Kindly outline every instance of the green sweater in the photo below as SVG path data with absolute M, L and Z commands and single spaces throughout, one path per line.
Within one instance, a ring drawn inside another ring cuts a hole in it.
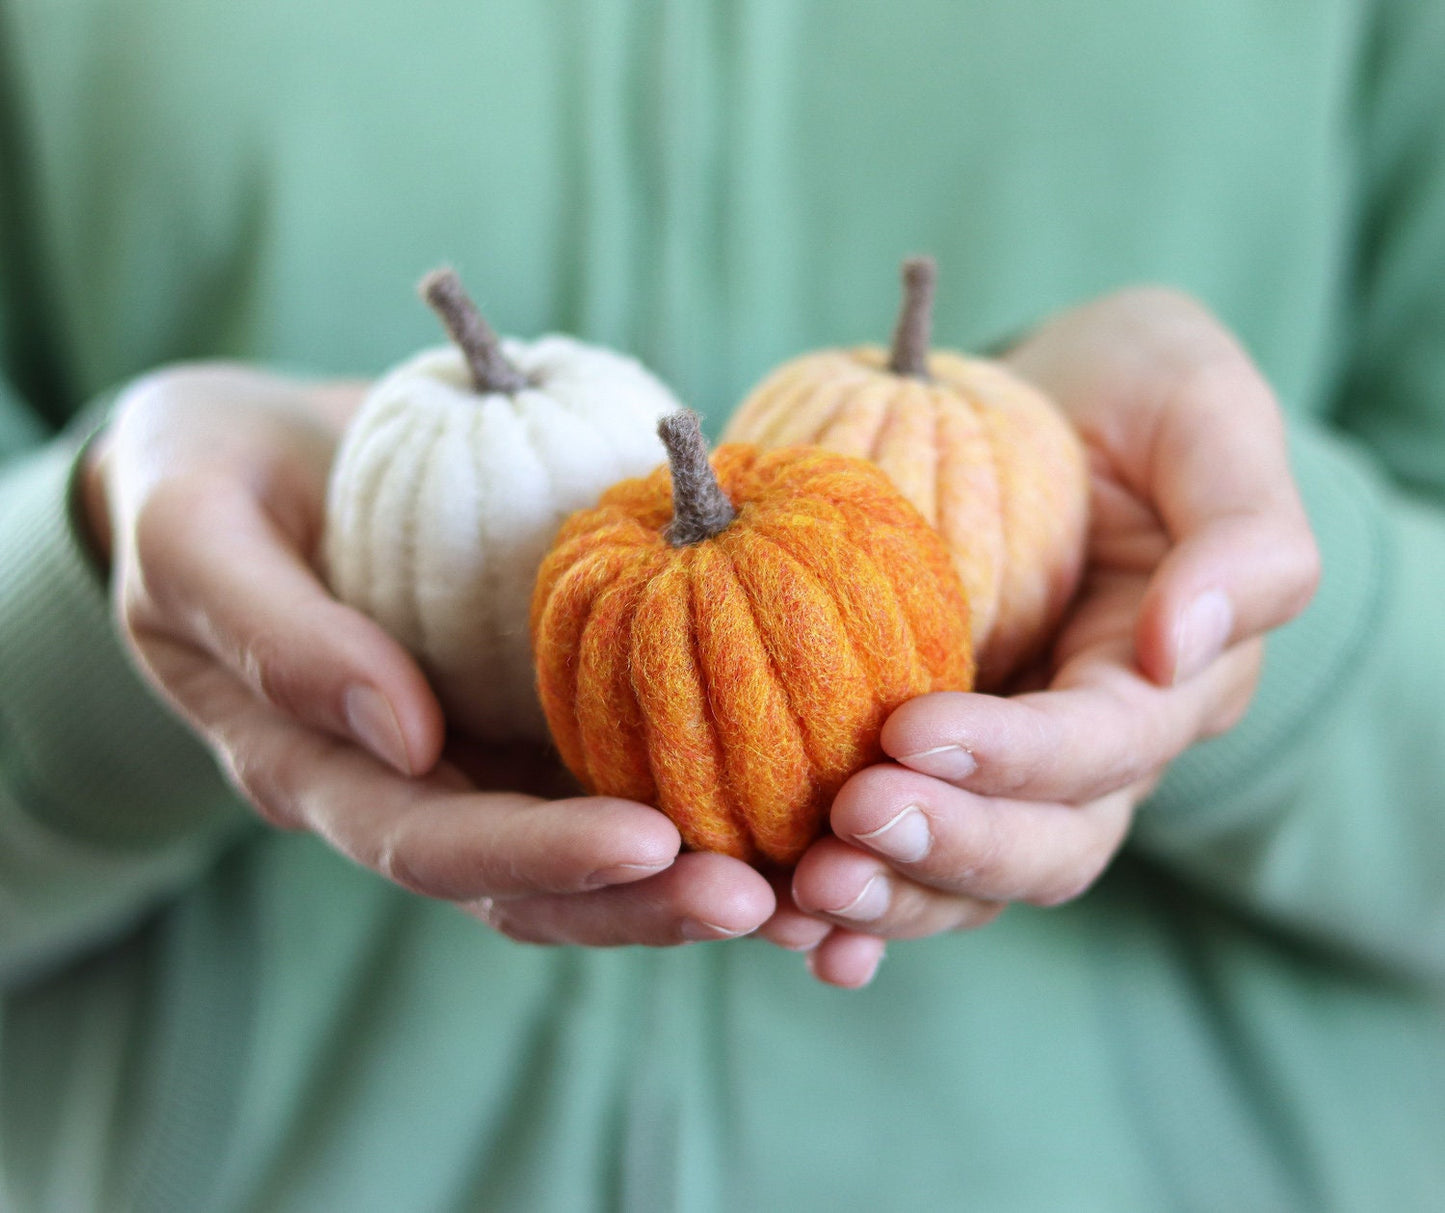
M 1336 0 L 919 0 L 411 0 L 0 0 L 0 1209 L 21 1211 L 394 1210 L 1426 1210 L 1445 1201 L 1445 322 L 1445 3 Z M 797 957 L 752 940 L 651 952 L 518 946 L 341 860 L 314 838 L 265 830 L 228 794 L 211 761 L 132 674 L 67 520 L 67 480 L 87 403 L 157 363 L 223 355 L 318 373 L 372 374 L 438 336 L 411 284 L 441 260 L 459 265 L 501 331 L 562 329 L 636 353 L 718 423 L 761 372 L 803 349 L 885 336 L 900 255 L 921 249 L 940 259 L 939 340 L 976 349 L 1024 329 L 1049 311 L 1129 282 L 1164 281 L 1200 295 L 1246 341 L 1288 408 L 1296 466 L 1324 552 L 1324 585 L 1307 615 L 1272 639 L 1262 689 L 1243 726 L 1183 757 L 1139 818 L 1128 849 L 1089 895 L 1058 910 L 1013 909 L 987 930 L 895 946 L 870 989 L 847 993 L 814 984 Z

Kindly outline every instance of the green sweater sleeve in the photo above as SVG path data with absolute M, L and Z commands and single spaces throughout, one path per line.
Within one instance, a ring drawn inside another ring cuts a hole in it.
M 1398 5 L 1383 10 L 1365 73 L 1359 153 L 1367 186 L 1360 199 L 1361 216 L 1346 372 L 1331 423 L 1298 421 L 1292 435 L 1295 468 L 1323 551 L 1324 577 L 1317 598 L 1305 615 L 1270 639 L 1260 691 L 1242 727 L 1183 756 L 1139 820 L 1137 845 L 1272 922 L 1436 981 L 1445 981 L 1445 638 L 1441 602 L 1445 594 L 1445 72 L 1445 3 Z
M 126 928 L 157 901 L 197 876 L 243 816 L 203 749 L 144 687 L 111 627 L 105 593 L 71 531 L 66 505 L 73 444 L 58 439 L 8 464 L 0 472 L 0 985 L 60 961 Z
M 75 443 L 61 437 L 7 461 L 0 468 L 0 984 L 60 960 L 125 928 L 154 903 L 196 876 L 243 815 L 204 749 L 149 692 L 131 665 L 110 622 L 106 593 L 73 533 L 67 506 Z
M 243 815 L 202 747 L 143 686 L 110 624 L 106 595 L 69 525 L 67 498 L 75 445 L 61 437 L 7 462 L 0 470 L 0 984 L 23 976 L 123 930 L 156 901 L 198 875 Z

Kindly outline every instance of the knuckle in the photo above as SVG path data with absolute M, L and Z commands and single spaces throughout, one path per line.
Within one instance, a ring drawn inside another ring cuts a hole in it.
M 282 829 L 299 829 L 301 816 L 288 763 L 284 760 L 278 762 L 273 755 L 259 753 L 246 747 L 222 747 L 218 754 L 222 769 L 231 784 L 266 823 Z
M 1172 736 L 1177 727 L 1173 713 L 1167 711 L 1152 690 L 1144 690 L 1132 676 L 1111 677 L 1098 680 L 1094 688 L 1101 700 L 1097 733 L 1099 737 L 1112 739 L 1106 746 L 1101 740 L 1093 755 L 1097 764 L 1092 782 L 1082 789 L 1075 789 L 1074 801 L 1087 801 L 1137 782 L 1173 756 L 1179 747 Z
M 389 881 L 415 894 L 429 896 L 429 882 L 418 873 L 414 858 L 414 832 L 407 817 L 403 817 L 380 838 L 369 866 Z M 490 898 L 484 898 L 473 904 L 485 904 L 495 910 Z
M 1024 900 L 1040 908 L 1052 908 L 1073 901 L 1089 890 L 1098 880 L 1110 864 L 1117 845 L 1113 837 L 1097 842 L 1081 857 L 1074 857 L 1071 861 L 1045 876 Z
M 492 897 L 482 897 L 461 903 L 459 908 L 465 913 L 498 933 L 505 934 L 502 912 Z
M 1092 868 L 1082 875 L 1076 872 L 1058 874 L 1051 877 L 1034 893 L 1024 899 L 1027 903 L 1040 908 L 1053 908 L 1075 900 L 1089 889 L 1097 880 L 1102 871 L 1102 864 L 1096 870 Z
M 1274 392 L 1245 354 L 1230 341 L 1176 362 L 1172 369 L 1172 384 L 1167 396 L 1168 407 L 1195 415 L 1217 415 L 1222 410 L 1244 406 L 1259 414 L 1259 420 L 1278 431 L 1276 436 L 1282 442 L 1283 424 Z
M 1066 726 L 1058 717 L 1048 712 L 1036 709 L 1028 712 L 1023 716 L 1020 727 L 1023 731 L 1023 739 L 1028 752 L 1035 757 L 1035 761 L 1041 761 L 1043 755 L 1054 752 L 1063 739 Z
M 468 906 L 468 911 L 493 930 L 516 943 L 535 945 L 548 945 L 558 942 L 553 931 L 548 930 L 537 915 L 519 911 L 518 907 L 511 907 L 490 898 L 485 898 Z
M 175 399 L 198 374 L 195 364 L 174 363 L 153 369 L 141 375 L 126 388 L 118 403 L 118 410 L 128 417 L 142 417 L 166 410 L 173 405 Z
M 997 812 L 992 806 L 970 815 L 972 822 L 969 836 L 964 845 L 963 862 L 958 875 L 958 882 L 966 887 L 974 885 L 992 887 L 1004 882 L 1009 875 L 1009 858 Z
M 886 803 L 895 785 L 897 772 L 892 768 L 882 765 L 866 767 L 849 778 L 835 799 L 835 806 L 846 806 L 851 809 L 869 809 L 881 803 Z
M 957 931 L 972 931 L 993 924 L 1006 908 L 1006 902 L 976 900 L 969 905 L 953 929 Z
M 1273 416 L 1282 431 L 1283 424 L 1274 391 L 1240 342 L 1204 303 L 1189 294 L 1169 287 L 1149 286 L 1129 289 L 1116 297 L 1124 314 L 1130 317 L 1135 355 L 1130 367 L 1142 396 L 1157 406 L 1186 413 L 1217 414 L 1221 408 L 1245 408 Z
M 1139 746 L 1126 746 L 1117 753 L 1084 798 L 1089 799 L 1136 783 L 1151 773 L 1162 761 L 1155 756 L 1167 751 L 1163 756 L 1164 761 L 1174 756 L 1174 752 L 1179 748 L 1171 743 L 1151 739 Z
M 1034 886 L 1023 900 L 1041 908 L 1051 908 L 1076 899 L 1092 887 L 1111 864 L 1126 836 L 1132 817 L 1132 805 L 1143 795 L 1143 787 L 1120 793 L 1081 811 L 1089 813 L 1089 820 L 1079 822 L 1084 831 L 1081 841 L 1034 881 Z
M 137 507 L 132 524 L 132 532 L 137 558 L 143 570 L 163 570 L 194 534 L 198 517 L 204 510 L 206 486 L 188 477 L 175 476 L 164 480 L 152 487 Z
M 468 905 L 512 893 L 512 888 L 499 873 L 499 866 L 492 856 L 478 854 L 474 848 L 438 843 L 433 824 L 418 810 L 403 810 L 374 843 L 362 846 L 361 862 L 401 888 L 426 898 Z
M 990 790 L 994 795 L 1025 796 L 1040 777 L 1046 774 L 1064 741 L 1065 725 L 1050 712 L 1030 709 L 1021 711 L 1009 718 L 1007 745 L 1010 760 L 988 763 L 988 778 Z
M 286 641 L 279 632 L 269 628 L 262 628 L 245 637 L 241 649 L 234 657 L 237 668 L 245 680 L 270 704 L 291 715 L 298 715 L 297 709 L 306 702 L 306 682 L 293 660 Z
M 1200 728 L 1200 740 L 1206 740 L 1220 736 L 1228 732 L 1238 725 L 1247 711 L 1248 698 L 1243 697 L 1233 700 L 1223 706 Z
M 1297 530 L 1285 545 L 1285 550 L 1291 554 L 1291 564 L 1286 575 L 1286 582 L 1289 587 L 1285 605 L 1287 617 L 1293 618 L 1306 608 L 1318 590 L 1323 573 L 1322 557 L 1316 537 L 1306 521 L 1302 517 Z
M 1113 301 L 1132 315 L 1143 317 L 1158 330 L 1167 332 L 1177 328 L 1182 323 L 1217 325 L 1212 312 L 1198 297 L 1178 287 L 1151 283 L 1123 288 L 1112 296 Z

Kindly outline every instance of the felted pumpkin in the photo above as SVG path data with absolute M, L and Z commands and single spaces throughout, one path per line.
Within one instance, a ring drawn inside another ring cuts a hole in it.
M 809 444 L 875 461 L 946 540 L 968 596 L 980 687 L 994 688 L 1038 650 L 1052 632 L 1076 587 L 1083 560 L 1089 494 L 1086 460 L 1075 430 L 1041 392 L 997 362 L 928 348 L 936 270 L 932 259 L 917 258 L 904 262 L 904 302 L 890 351 L 871 346 L 813 352 L 784 364 L 757 385 L 728 424 L 723 440 L 755 443 L 767 447 Z
M 452 726 L 480 739 L 547 739 L 546 724 L 536 697 L 527 628 L 528 605 L 539 564 L 561 521 L 619 479 L 649 471 L 664 455 L 655 431 L 659 417 L 679 407 L 669 391 L 633 359 L 556 334 L 528 343 L 497 339 L 449 269 L 424 278 L 421 290 L 452 336 L 453 344 L 423 351 L 385 375 L 372 390 L 344 433 L 329 483 L 323 554 L 329 582 L 338 597 L 376 620 L 416 656 L 430 678 Z
M 970 687 L 972 663 L 964 592 L 942 540 L 878 469 L 863 461 L 807 447 L 765 452 L 744 443 L 721 446 L 709 461 L 695 414 L 680 412 L 659 425 L 669 462 L 649 476 L 620 483 L 563 526 L 539 573 L 530 616 L 541 700 L 562 759 L 587 790 L 656 804 L 677 824 L 687 846 L 791 865 L 820 831 L 832 798 L 849 775 L 879 758 L 882 722 L 897 705 L 924 692 Z

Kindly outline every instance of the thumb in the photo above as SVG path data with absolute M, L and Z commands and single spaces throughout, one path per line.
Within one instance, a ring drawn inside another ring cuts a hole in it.
M 1153 498 L 1172 544 L 1150 580 L 1140 611 L 1135 639 L 1141 667 L 1154 682 L 1168 686 L 1196 675 L 1229 645 L 1257 636 L 1294 618 L 1308 603 L 1320 579 L 1319 553 L 1289 467 L 1284 427 L 1271 393 L 1258 378 L 1241 376 L 1233 383 L 1177 400 L 1162 418 L 1147 473 Z

